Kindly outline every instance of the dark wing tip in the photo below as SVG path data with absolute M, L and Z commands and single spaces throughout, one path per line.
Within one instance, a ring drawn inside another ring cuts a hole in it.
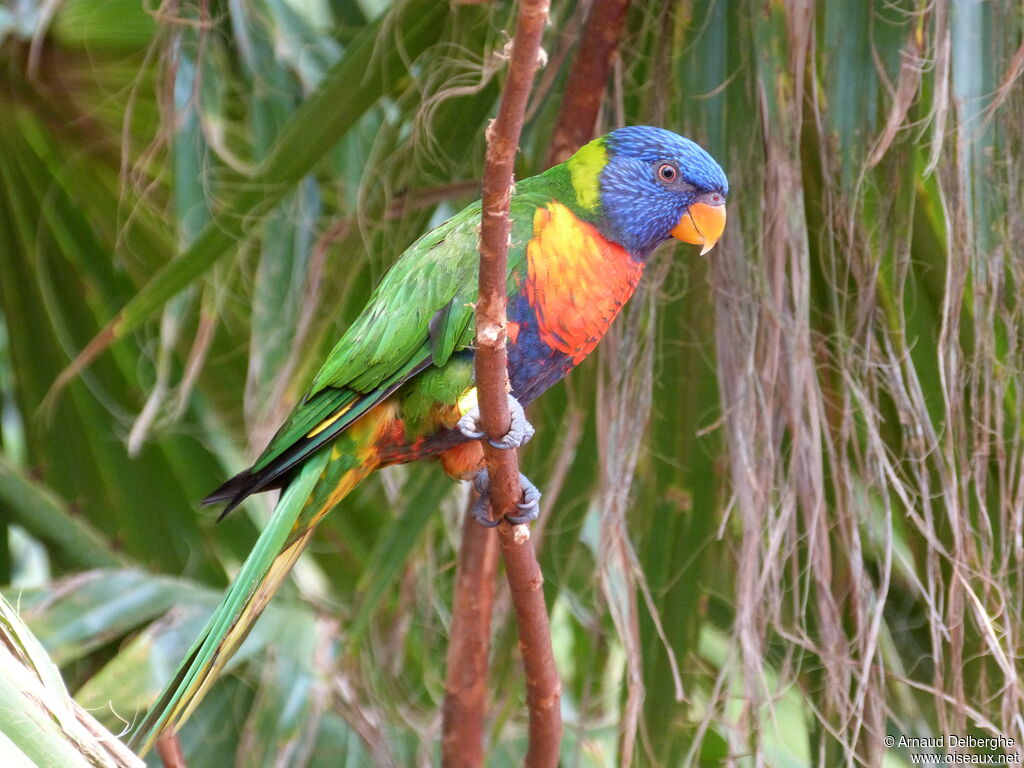
M 202 499 L 200 503 L 204 506 L 210 505 L 225 501 L 235 501 L 237 497 L 243 494 L 242 498 L 245 498 L 247 487 L 251 484 L 253 477 L 251 471 L 247 469 L 231 478 L 221 485 L 208 495 Z
M 247 469 L 231 478 L 201 500 L 200 505 L 207 506 L 223 502 L 229 502 L 218 516 L 218 523 L 222 520 L 248 497 L 253 494 L 282 487 L 285 483 L 285 478 L 277 471 L 276 466 L 272 465 L 257 472 Z
M 227 506 L 218 514 L 217 522 L 221 521 L 234 509 L 251 494 L 261 490 L 266 490 L 261 483 L 261 477 L 247 469 L 231 478 L 200 501 L 201 505 L 207 506 L 227 501 Z

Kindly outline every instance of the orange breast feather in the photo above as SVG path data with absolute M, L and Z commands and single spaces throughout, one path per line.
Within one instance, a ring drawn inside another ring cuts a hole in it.
M 540 337 L 549 346 L 570 356 L 575 365 L 590 353 L 634 291 L 643 271 L 643 263 L 634 259 L 626 250 L 604 238 L 594 226 L 578 219 L 564 205 L 553 203 L 535 212 L 533 236 L 527 247 L 528 279 L 525 287 L 528 300 L 536 315 Z

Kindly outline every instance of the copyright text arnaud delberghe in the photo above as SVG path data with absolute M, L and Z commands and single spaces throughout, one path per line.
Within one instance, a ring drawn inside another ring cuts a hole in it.
M 884 743 L 887 748 L 901 748 L 915 750 L 979 750 L 990 754 L 967 754 L 955 752 L 948 752 L 944 755 L 932 755 L 917 754 L 913 757 L 930 757 L 939 759 L 923 761 L 932 764 L 980 764 L 1017 765 L 1021 762 L 1014 739 L 1006 736 L 978 737 L 972 735 L 944 734 L 933 737 L 917 737 L 891 734 L 885 736 Z

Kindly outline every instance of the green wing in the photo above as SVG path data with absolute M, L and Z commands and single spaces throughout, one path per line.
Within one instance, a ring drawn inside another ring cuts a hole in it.
M 366 307 L 338 342 L 313 380 L 310 392 L 314 394 L 330 387 L 342 387 L 361 392 L 372 390 L 387 380 L 407 361 L 420 352 L 431 336 L 431 322 L 436 316 L 445 318 L 443 336 L 450 339 L 434 363 L 442 366 L 454 349 L 468 345 L 473 335 L 473 306 L 477 293 L 478 258 L 477 247 L 480 206 L 477 202 L 415 242 L 386 274 L 371 296 Z M 434 337 L 440 332 L 435 321 Z
M 371 296 L 366 307 L 334 347 L 302 402 L 298 405 L 251 468 L 235 476 L 202 501 L 206 504 L 227 501 L 226 514 L 251 493 L 283 485 L 294 468 L 418 373 L 431 365 L 443 366 L 454 352 L 469 346 L 475 333 L 473 303 L 477 297 L 478 263 L 477 247 L 480 206 L 477 202 L 416 241 L 391 268 Z

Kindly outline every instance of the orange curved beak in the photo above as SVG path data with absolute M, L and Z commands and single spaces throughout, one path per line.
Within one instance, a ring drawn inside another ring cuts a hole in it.
M 724 230 L 726 222 L 726 210 L 724 205 L 710 205 L 698 202 L 691 205 L 675 227 L 671 231 L 671 235 L 677 239 L 686 243 L 702 245 L 701 255 L 705 254 L 713 248 L 720 238 Z

